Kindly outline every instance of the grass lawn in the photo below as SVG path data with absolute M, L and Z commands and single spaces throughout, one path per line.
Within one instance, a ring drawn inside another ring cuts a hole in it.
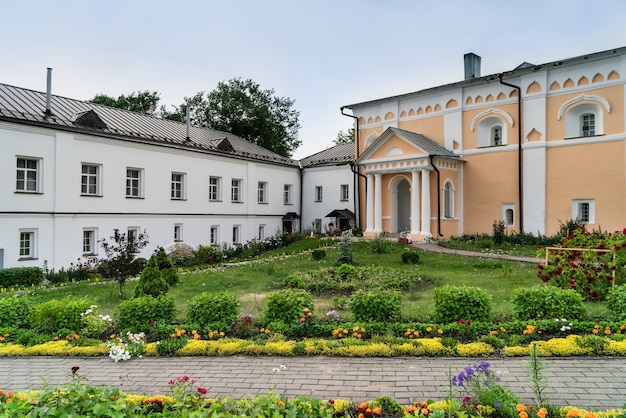
M 414 269 L 424 278 L 433 279 L 435 284 L 424 289 L 403 292 L 403 317 L 413 321 L 428 322 L 430 313 L 434 310 L 434 287 L 446 285 L 460 286 L 464 285 L 482 287 L 493 295 L 494 321 L 510 319 L 512 315 L 512 306 L 509 301 L 511 292 L 517 288 L 537 285 L 542 282 L 536 277 L 537 267 L 533 264 L 483 258 L 470 258 L 420 251 L 420 264 L 414 265 L 401 263 L 401 253 L 406 250 L 402 245 L 394 243 L 389 245 L 389 252 L 385 254 L 373 252 L 371 242 L 360 241 L 352 244 L 356 266 L 375 265 L 393 269 Z M 187 302 L 202 292 L 230 291 L 236 295 L 241 303 L 241 311 L 250 312 L 256 319 L 263 313 L 265 296 L 270 292 L 279 289 L 278 282 L 293 273 L 321 269 L 336 268 L 337 249 L 327 249 L 327 256 L 320 261 L 313 260 L 310 254 L 300 254 L 283 257 L 282 254 L 296 253 L 303 249 L 317 247 L 325 242 L 312 239 L 306 239 L 253 262 L 181 274 L 179 284 L 169 290 L 168 295 L 175 299 L 180 321 L 184 320 Z M 114 314 L 120 299 L 117 282 L 71 284 L 59 288 L 31 291 L 35 302 L 43 302 L 53 299 L 60 299 L 69 294 L 78 297 L 89 297 L 98 305 L 100 313 Z M 349 314 L 341 310 L 331 295 L 314 295 L 315 311 L 319 316 L 332 309 L 336 310 L 346 319 Z M 593 317 L 602 316 L 605 311 L 602 304 L 587 304 L 587 310 Z M 131 281 L 124 286 L 125 298 L 132 297 L 137 282 Z

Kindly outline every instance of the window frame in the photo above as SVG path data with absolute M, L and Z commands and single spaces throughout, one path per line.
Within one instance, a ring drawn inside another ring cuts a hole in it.
M 257 192 L 257 202 L 260 204 L 267 204 L 268 202 L 267 193 L 268 195 L 268 183 L 265 181 L 258 181 Z
M 183 224 L 181 223 L 178 223 L 174 224 L 174 242 L 183 242 Z
M 292 199 L 293 189 L 293 185 L 291 184 L 284 184 L 283 193 L 283 201 L 284 205 L 291 205 L 293 204 Z
M 587 224 L 595 224 L 595 199 L 572 199 L 572 219 Z M 586 207 L 587 214 L 586 219 L 583 217 L 581 217 L 581 211 Z
M 237 179 L 233 178 L 232 180 L 231 178 L 231 202 L 234 203 L 243 203 L 242 194 L 243 184 L 243 180 L 241 179 Z
M 317 202 L 322 202 L 323 200 L 323 186 L 319 185 L 321 186 L 315 186 L 315 190 L 314 201 Z
M 171 191 L 170 200 L 186 200 L 186 173 L 178 172 L 171 172 Z M 181 179 L 175 179 L 175 176 L 179 176 Z
M 443 187 L 444 211 L 444 219 L 455 219 L 454 195 L 455 190 L 453 182 L 450 180 L 446 180 Z
M 341 184 L 340 187 L 340 201 L 349 201 L 350 196 L 349 191 L 349 184 Z
M 511 203 L 506 203 L 502 205 L 502 219 L 506 227 L 514 227 L 516 226 L 515 222 L 516 218 L 516 211 L 515 204 Z M 509 223 L 507 217 L 507 213 L 508 211 L 512 211 L 512 222 Z
M 506 121 L 498 116 L 490 116 L 483 119 L 478 123 L 477 132 L 477 148 L 497 147 L 507 145 L 507 136 Z M 495 143 L 494 133 L 496 128 L 499 128 L 500 136 L 500 143 Z
M 589 137 L 596 136 L 596 128 L 595 130 L 596 122 L 595 124 L 596 116 L 594 113 L 588 112 L 589 113 L 584 113 L 580 115 L 580 137 Z M 587 132 L 585 132 L 585 128 L 587 128 Z
M 221 202 L 221 187 L 222 177 L 216 176 L 209 176 L 209 202 Z
M 219 225 L 211 225 L 210 227 L 209 242 L 211 246 L 219 246 Z
M 81 163 L 81 196 L 93 196 L 98 197 L 102 196 L 101 189 L 101 164 L 87 163 Z M 94 168 L 96 173 L 85 172 L 85 168 Z M 91 187 L 95 188 L 94 192 L 89 191 Z M 90 181 L 90 179 L 94 179 L 93 185 Z
M 18 193 L 29 193 L 33 194 L 42 193 L 42 158 L 23 156 L 16 156 L 16 174 L 15 191 Z M 34 162 L 36 168 L 28 167 L 28 162 Z M 29 173 L 34 173 L 34 179 L 29 179 Z M 31 184 L 34 183 L 34 188 L 29 190 L 29 184 Z M 20 167 L 20 161 L 24 161 L 24 167 Z M 23 184 L 21 188 L 18 186 L 21 181 Z M 22 177 L 20 180 L 20 173 L 22 173 Z
M 241 225 L 233 225 L 232 230 L 232 243 L 235 244 L 241 244 Z
M 131 198 L 140 199 L 144 197 L 143 176 L 143 169 L 132 167 L 126 167 L 126 198 Z M 134 173 L 137 173 L 137 178 L 130 175 Z
M 32 260 L 37 259 L 37 229 L 25 228 L 27 229 L 19 229 L 19 244 L 18 248 L 19 254 L 19 260 Z M 24 243 L 28 243 L 25 247 Z
M 97 254 L 97 228 L 83 228 L 82 245 L 82 252 L 83 256 L 91 256 Z
M 259 224 L 258 227 L 258 239 L 260 240 L 264 240 L 265 238 L 265 229 L 266 225 L 264 224 Z
M 581 103 L 569 108 L 565 113 L 565 139 L 586 138 L 591 138 L 596 136 L 603 135 L 603 111 L 600 105 L 593 103 Z M 593 114 L 593 119 L 594 127 L 593 134 L 585 135 L 583 130 L 584 116 L 588 116 Z

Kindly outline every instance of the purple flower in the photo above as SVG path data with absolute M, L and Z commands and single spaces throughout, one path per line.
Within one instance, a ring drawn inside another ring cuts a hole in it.
M 501 404 L 498 402 L 494 402 L 494 407 L 497 408 L 495 409 L 500 408 Z

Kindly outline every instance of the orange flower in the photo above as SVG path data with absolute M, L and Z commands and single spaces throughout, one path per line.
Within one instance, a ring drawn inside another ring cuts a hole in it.
M 357 410 L 360 412 L 364 412 L 367 408 L 368 410 L 368 406 L 367 402 L 363 402 L 358 405 Z
M 363 413 L 359 413 L 358 418 L 365 418 L 365 415 Z
M 490 335 L 497 335 L 498 333 L 499 332 L 495 330 L 491 330 L 493 331 L 490 331 Z
M 439 329 L 437 330 L 438 334 L 443 334 L 443 330 L 441 329 Z
M 539 409 L 536 414 L 538 418 L 545 418 L 547 414 L 547 412 L 546 408 L 543 408 L 543 407 Z
M 580 411 L 574 408 L 569 411 L 568 412 L 566 416 L 568 418 L 572 418 L 581 416 L 580 415 Z
M 427 408 L 423 408 L 420 410 L 420 414 L 423 415 L 427 415 L 429 414 L 429 410 Z
M 596 418 L 596 414 L 592 412 L 588 412 L 585 414 L 585 418 Z
M 519 413 L 519 417 L 522 418 L 528 418 L 528 416 L 527 412 L 523 411 Z
M 506 329 L 503 327 L 502 328 L 501 326 L 500 331 L 504 333 L 506 332 Z
M 427 332 L 431 332 L 432 330 L 432 328 L 431 327 L 427 327 L 426 330 Z
M 414 413 L 417 409 L 415 406 L 408 406 L 404 409 L 405 415 L 413 415 Z
M 607 327 L 604 331 L 605 334 L 607 335 L 611 334 L 611 331 L 609 327 Z
M 419 403 L 420 408 L 426 408 L 428 407 L 428 403 L 424 401 L 423 401 Z
M 278 400 L 277 403 L 280 407 L 284 407 L 285 406 L 285 402 L 284 402 L 280 400 Z
M 377 415 L 381 415 L 382 411 L 382 408 L 380 407 L 376 407 L 372 409 L 372 414 Z
M 526 407 L 522 404 L 517 404 L 516 407 L 517 412 L 522 412 L 526 410 Z
M 598 330 L 597 329 L 593 329 L 592 332 L 594 334 L 598 334 Z

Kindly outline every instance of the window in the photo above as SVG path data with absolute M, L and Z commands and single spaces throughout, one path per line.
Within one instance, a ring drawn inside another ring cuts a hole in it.
M 241 203 L 242 201 L 242 182 L 244 182 L 240 179 L 232 179 L 231 184 L 231 201 L 235 203 Z
M 583 222 L 583 223 L 594 224 L 595 222 L 595 200 L 591 199 L 574 199 L 572 202 L 572 219 Z
M 82 164 L 81 175 L 81 195 L 90 196 L 100 196 L 100 166 L 93 164 Z
M 221 201 L 221 177 L 210 177 L 209 180 L 209 201 Z
M 210 245 L 215 246 L 219 245 L 219 227 L 217 226 L 211 226 L 210 231 Z
M 323 192 L 322 186 L 315 186 L 315 201 L 318 202 L 322 202 Z
M 16 191 L 21 192 L 30 192 L 35 193 L 40 192 L 40 159 L 18 157 L 17 160 L 16 185 Z
M 178 173 L 172 172 L 171 177 L 171 200 L 185 200 L 185 173 Z
M 258 182 L 258 203 L 267 203 L 267 182 Z
M 258 239 L 261 240 L 265 239 L 265 225 L 261 224 L 263 225 L 259 225 L 258 230 Z
M 478 136 L 478 141 L 477 146 L 480 147 L 501 146 L 507 144 L 506 137 L 505 120 L 497 116 L 492 116 L 481 120 L 478 124 L 477 130 Z
M 595 136 L 595 114 L 585 114 L 581 116 L 581 136 Z
M 82 249 L 83 255 L 96 255 L 96 241 L 97 243 L 96 235 L 96 231 L 93 229 L 83 229 Z
M 21 230 L 19 234 L 19 240 L 20 238 L 19 247 L 19 251 L 20 259 L 32 259 L 36 258 L 36 230 Z
M 504 222 L 505 226 L 510 227 L 515 225 L 515 205 L 513 204 L 503 204 L 502 209 L 502 218 Z
M 232 243 L 235 244 L 239 244 L 240 242 L 240 226 L 238 225 L 234 225 L 232 231 Z
M 291 205 L 292 203 L 292 185 L 290 184 L 285 184 L 284 187 L 284 204 L 287 205 Z
M 133 168 L 127 168 L 126 183 L 126 197 L 135 198 L 143 198 L 142 181 L 142 170 Z
M 503 145 L 502 144 L 502 127 L 500 126 L 493 126 L 491 130 L 491 144 L 495 146 Z
M 347 184 L 344 184 L 340 185 L 340 200 L 343 201 L 348 201 L 349 199 L 349 185 Z
M 454 189 L 453 185 L 451 181 L 445 181 L 443 193 L 444 195 L 444 218 L 454 218 Z
M 177 242 L 181 242 L 183 241 L 182 232 L 182 224 L 175 224 L 174 227 L 174 241 Z

